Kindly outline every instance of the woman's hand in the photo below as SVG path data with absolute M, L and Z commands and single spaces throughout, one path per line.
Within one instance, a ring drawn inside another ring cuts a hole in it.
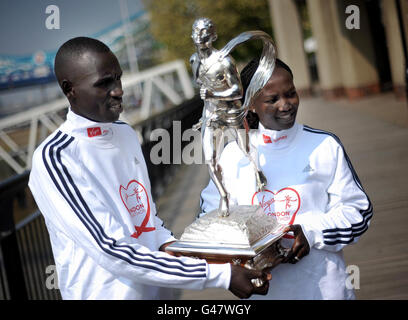
M 304 256 L 308 255 L 310 251 L 310 247 L 307 238 L 306 238 L 300 225 L 296 224 L 295 225 L 291 225 L 285 228 L 283 232 L 288 232 L 292 231 L 295 237 L 294 242 L 291 248 L 288 252 L 286 256 L 281 263 L 290 263 L 294 264 L 300 261 Z

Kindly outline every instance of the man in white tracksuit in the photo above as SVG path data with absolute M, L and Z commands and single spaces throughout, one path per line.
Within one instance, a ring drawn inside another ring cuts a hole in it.
M 197 289 L 216 287 L 230 289 L 236 296 L 247 298 L 253 293 L 264 294 L 268 291 L 268 280 L 260 289 L 252 285 L 251 279 L 258 278 L 268 279 L 266 273 L 226 264 L 214 265 L 202 260 L 184 257 L 175 257 L 165 252 L 165 246 L 176 240 L 157 216 L 150 188 L 150 183 L 145 162 L 137 136 L 131 127 L 118 120 L 122 107 L 121 69 L 115 56 L 104 44 L 94 39 L 79 37 L 67 41 L 58 51 L 55 62 L 55 70 L 58 81 L 70 104 L 67 120 L 38 147 L 34 153 L 29 183 L 32 193 L 45 220 L 50 236 L 59 281 L 58 285 L 64 299 L 155 299 L 170 298 L 162 287 Z
M 268 181 L 265 192 L 256 192 L 256 181 L 251 165 L 235 142 L 228 144 L 222 152 L 220 159 L 225 185 L 230 195 L 230 205 L 261 205 L 267 215 L 274 215 L 281 223 L 290 225 L 289 230 L 294 232 L 294 237 L 289 235 L 281 241 L 284 246 L 291 249 L 287 260 L 273 269 L 270 290 L 266 296 L 253 299 L 354 299 L 354 290 L 348 282 L 342 250 L 345 246 L 356 242 L 367 229 L 372 215 L 372 206 L 350 161 L 341 142 L 334 134 L 302 125 L 295 122 L 299 101 L 293 82 L 293 76 L 288 66 L 278 59 L 272 76 L 253 103 L 249 119 L 254 119 L 250 136 L 251 149 Z M 201 202 L 202 214 L 216 209 L 219 203 L 219 196 L 215 185 L 211 182 L 201 193 Z M 257 66 L 255 59 L 240 74 L 244 84 L 248 84 Z

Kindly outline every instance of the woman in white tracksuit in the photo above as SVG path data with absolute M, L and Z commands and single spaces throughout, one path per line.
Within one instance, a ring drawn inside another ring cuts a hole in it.
M 338 137 L 331 133 L 299 124 L 295 121 L 299 103 L 299 99 L 293 81 L 293 75 L 289 67 L 278 59 L 273 73 L 269 81 L 254 100 L 247 118 L 250 129 L 250 147 L 268 181 L 265 192 L 256 193 L 256 182 L 252 166 L 234 142 L 227 145 L 222 153 L 220 160 L 225 185 L 230 195 L 230 205 L 261 205 L 266 214 L 276 216 L 281 223 L 289 224 L 290 233 L 282 240 L 282 244 L 291 249 L 287 258 L 279 265 L 272 270 L 272 278 L 268 294 L 260 299 L 355 299 L 354 292 L 349 282 L 342 251 L 345 246 L 356 242 L 367 229 L 372 215 L 372 205 L 362 186 Z M 218 208 L 219 196 L 215 185 L 210 181 L 209 185 L 201 193 L 201 204 L 202 214 Z M 257 61 L 253 60 L 241 71 L 241 78 L 245 90 L 258 65 Z

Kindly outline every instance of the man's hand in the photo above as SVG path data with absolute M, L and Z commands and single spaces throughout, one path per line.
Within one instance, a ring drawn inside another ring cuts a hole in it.
M 231 265 L 231 278 L 229 290 L 236 296 L 240 298 L 249 298 L 253 294 L 257 294 L 266 295 L 268 291 L 269 287 L 269 280 L 271 279 L 271 275 L 263 271 L 257 270 L 253 270 L 247 269 L 243 267 L 235 265 Z M 251 281 L 252 279 L 256 279 L 258 278 L 262 279 L 265 283 L 260 287 L 256 287 Z
M 296 263 L 305 256 L 309 254 L 310 250 L 309 244 L 306 238 L 300 225 L 291 225 L 285 228 L 283 232 L 288 232 L 293 231 L 295 237 L 294 242 L 291 248 L 286 256 L 281 263 L 290 263 L 294 264 Z

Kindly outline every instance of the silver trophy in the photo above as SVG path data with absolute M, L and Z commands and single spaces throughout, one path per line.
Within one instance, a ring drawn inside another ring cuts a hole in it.
M 230 206 L 228 193 L 223 182 L 222 169 L 218 162 L 226 130 L 232 131 L 237 144 L 253 166 L 256 179 L 256 188 L 258 192 L 264 190 L 267 183 L 266 179 L 252 155 L 248 142 L 248 131 L 244 124 L 245 117 L 253 98 L 264 86 L 271 76 L 275 66 L 276 54 L 274 43 L 269 35 L 261 31 L 250 31 L 242 33 L 230 41 L 220 50 L 213 48 L 212 44 L 217 38 L 213 22 L 207 18 L 200 18 L 193 23 L 192 38 L 198 51 L 193 54 L 190 60 L 195 81 L 200 88 L 200 95 L 204 102 L 203 114 L 199 123 L 194 126 L 195 129 L 201 128 L 202 142 L 205 160 L 208 165 L 210 177 L 216 186 L 220 194 L 220 201 L 219 208 L 198 219 L 186 228 L 179 241 L 165 248 L 179 255 L 185 255 L 198 257 L 214 263 L 229 262 L 257 269 L 272 268 L 279 263 L 285 252 L 279 241 L 283 234 L 284 225 L 279 224 L 275 216 L 266 216 L 260 206 Z M 263 49 L 259 65 L 247 89 L 244 104 L 240 100 L 244 94 L 238 70 L 230 52 L 238 45 L 250 40 L 260 39 L 263 43 Z

